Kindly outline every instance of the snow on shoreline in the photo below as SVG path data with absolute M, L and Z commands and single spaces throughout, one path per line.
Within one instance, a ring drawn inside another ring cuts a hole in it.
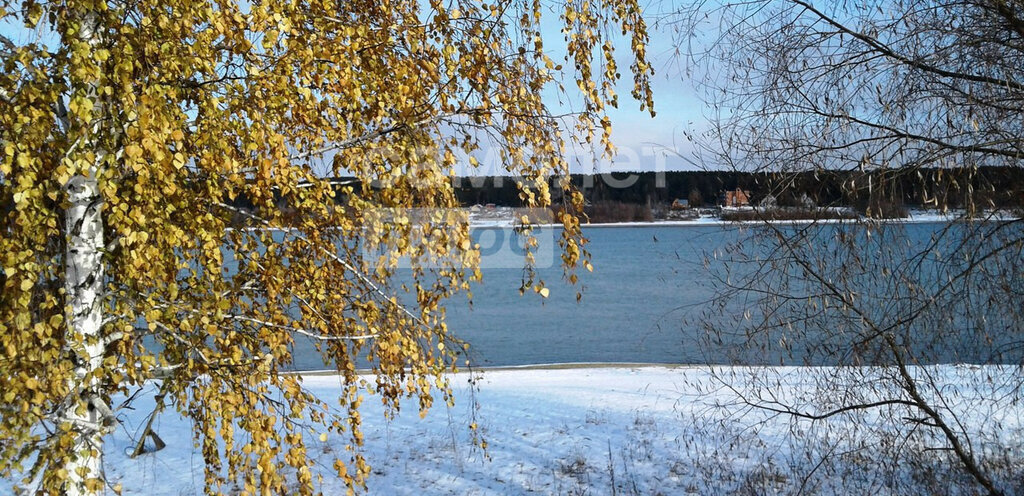
M 751 226 L 763 224 L 767 221 L 755 220 L 733 221 L 722 219 L 716 215 L 702 215 L 692 219 L 682 220 L 663 220 L 582 224 L 583 229 L 592 228 L 659 227 L 739 226 Z M 879 219 L 875 222 L 912 224 L 917 223 L 941 223 L 961 221 L 965 218 L 965 212 L 958 210 L 950 210 L 944 213 L 934 210 L 910 210 L 906 218 Z M 470 215 L 470 225 L 474 228 L 513 228 L 517 225 L 512 207 L 498 207 L 496 211 L 485 214 L 475 213 Z M 766 223 L 777 225 L 790 225 L 848 223 L 856 222 L 856 219 L 804 219 L 770 220 Z M 979 215 L 977 219 L 987 221 L 1006 221 L 1018 218 L 1007 212 L 991 212 Z M 536 224 L 532 226 L 541 228 L 558 227 L 561 224 Z
M 807 422 L 797 426 L 759 410 L 722 410 L 714 404 L 735 404 L 735 394 L 724 385 L 751 371 L 778 373 L 782 383 L 772 393 L 782 396 L 819 393 L 810 374 L 829 368 L 668 366 L 658 365 L 591 364 L 581 367 L 514 368 L 455 374 L 451 379 L 456 399 L 455 407 L 435 406 L 423 420 L 411 403 L 392 422 L 385 421 L 379 402 L 370 396 L 362 408 L 367 457 L 374 471 L 367 485 L 369 494 L 392 495 L 449 494 L 712 494 L 747 489 L 753 493 L 794 492 L 802 476 L 811 471 L 798 443 L 811 443 L 832 431 L 819 429 L 824 424 Z M 125 494 L 170 495 L 202 493 L 203 473 L 202 455 L 192 447 L 189 423 L 171 412 L 156 421 L 157 432 L 169 443 L 166 449 L 130 460 L 126 455 L 153 399 L 149 390 L 132 410 L 119 412 L 124 423 L 107 444 L 105 470 L 112 483 L 122 483 Z M 872 491 L 878 482 L 875 476 L 858 479 L 873 469 L 869 466 L 840 466 L 837 472 L 814 480 L 822 494 Z M 927 369 L 954 388 L 969 390 L 993 375 L 1019 374 L 996 366 L 972 367 L 945 365 Z M 344 455 L 345 438 L 331 436 L 325 444 L 308 435 L 311 451 L 317 457 L 313 470 L 325 476 L 324 494 L 344 494 L 344 488 L 329 469 L 336 454 Z M 304 375 L 304 386 L 329 402 L 338 395 L 340 378 L 334 374 Z M 1022 445 L 1022 412 L 1015 409 L 1001 418 L 1008 444 Z M 486 452 L 472 442 L 468 423 L 476 421 L 487 445 Z M 0 493 L 10 492 L 10 481 L 0 481 Z
M 767 223 L 777 225 L 789 225 L 851 223 L 858 219 L 838 219 L 834 218 L 816 219 L 754 220 L 731 221 L 722 219 L 716 215 L 701 215 L 695 218 L 683 220 L 665 220 L 595 223 L 582 224 L 583 228 L 665 227 L 736 226 L 752 226 Z M 512 228 L 520 225 L 514 213 L 515 209 L 511 207 L 498 207 L 492 212 L 473 212 L 465 208 L 471 229 L 483 229 Z M 877 219 L 876 222 L 887 223 L 945 223 L 965 220 L 965 212 L 957 210 L 951 210 L 944 213 L 933 210 L 910 210 L 906 218 Z M 1003 222 L 1019 218 L 1010 213 L 1001 211 L 978 215 L 975 220 Z M 293 232 L 296 228 L 268 227 L 244 227 L 244 231 Z M 557 223 L 537 223 L 530 225 L 535 228 L 543 228 L 562 227 Z M 226 227 L 225 231 L 233 231 L 235 227 Z

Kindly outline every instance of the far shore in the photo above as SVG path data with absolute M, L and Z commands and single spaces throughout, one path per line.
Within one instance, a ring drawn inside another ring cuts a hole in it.
M 865 217 L 855 218 L 816 218 L 773 220 L 724 220 L 716 215 L 703 215 L 693 219 L 660 219 L 643 221 L 585 223 L 580 225 L 585 229 L 592 228 L 668 227 L 746 226 L 769 224 L 774 225 L 839 224 L 869 221 L 881 223 L 933 223 L 956 222 L 967 220 L 982 221 L 1007 221 L 1020 218 L 1006 211 L 986 212 L 969 219 L 965 215 L 965 211 L 951 210 L 944 213 L 931 210 L 911 210 L 906 217 L 901 217 L 870 219 Z M 471 215 L 470 224 L 472 228 L 511 228 L 517 225 L 511 214 L 503 217 L 495 217 L 481 218 Z M 536 228 L 544 228 L 561 227 L 556 223 L 539 223 L 530 225 Z
M 615 369 L 620 368 L 629 369 L 652 368 L 674 369 L 720 367 L 718 365 L 665 363 L 649 362 L 564 362 L 562 363 L 550 363 L 515 365 L 487 366 L 459 367 L 459 373 L 528 370 L 569 370 L 592 369 Z M 331 376 L 339 374 L 336 370 L 323 369 L 321 370 L 300 370 L 287 372 L 285 374 L 315 377 L 320 376 Z M 357 375 L 373 375 L 372 371 L 368 369 L 357 369 Z

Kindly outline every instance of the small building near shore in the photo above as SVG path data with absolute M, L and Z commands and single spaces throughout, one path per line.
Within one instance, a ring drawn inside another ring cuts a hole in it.
M 750 192 L 746 190 L 741 190 L 739 187 L 734 190 L 728 190 L 723 192 L 720 196 L 720 204 L 724 207 L 743 207 L 751 205 L 749 200 Z

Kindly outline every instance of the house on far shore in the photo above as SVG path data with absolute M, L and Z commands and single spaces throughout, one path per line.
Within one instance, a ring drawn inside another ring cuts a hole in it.
M 721 207 L 744 207 L 750 205 L 749 197 L 751 192 L 737 188 L 734 190 L 727 190 L 722 193 L 719 198 Z

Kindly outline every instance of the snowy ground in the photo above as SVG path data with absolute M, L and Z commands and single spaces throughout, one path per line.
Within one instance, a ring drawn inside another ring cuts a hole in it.
M 629 494 L 814 493 L 903 494 L 879 473 L 900 479 L 910 477 L 874 458 L 872 446 L 847 449 L 853 441 L 841 435 L 842 418 L 827 427 L 811 422 L 794 424 L 787 419 L 745 408 L 721 408 L 736 401 L 734 393 L 723 385 L 740 379 L 750 368 L 718 369 L 717 380 L 708 367 L 594 366 L 508 369 L 453 376 L 457 402 L 454 408 L 436 407 L 422 420 L 412 406 L 391 422 L 385 421 L 375 400 L 364 402 L 366 453 L 373 469 L 368 492 L 383 495 L 460 494 Z M 156 428 L 168 445 L 164 450 L 131 460 L 125 454 L 146 412 L 146 397 L 134 412 L 124 412 L 124 425 L 107 445 L 106 471 L 110 481 L 123 483 L 125 494 L 168 495 L 193 494 L 202 492 L 202 458 L 192 447 L 189 424 L 172 414 L 164 414 Z M 966 389 L 1006 372 L 996 368 L 939 366 L 929 369 L 954 389 Z M 804 393 L 819 394 L 805 368 L 771 368 L 782 380 L 772 394 L 792 398 Z M 326 478 L 325 494 L 344 494 L 343 487 L 329 475 L 333 455 L 345 440 L 330 438 L 324 443 L 315 442 L 319 470 Z M 1021 406 L 1000 414 L 1004 446 L 1021 446 Z M 321 398 L 333 398 L 339 389 L 336 375 L 307 375 L 303 382 Z M 486 453 L 473 443 L 467 425 L 475 419 L 487 443 Z M 821 460 L 838 453 L 855 453 L 824 469 Z M 0 493 L 8 493 L 10 482 L 0 481 Z

